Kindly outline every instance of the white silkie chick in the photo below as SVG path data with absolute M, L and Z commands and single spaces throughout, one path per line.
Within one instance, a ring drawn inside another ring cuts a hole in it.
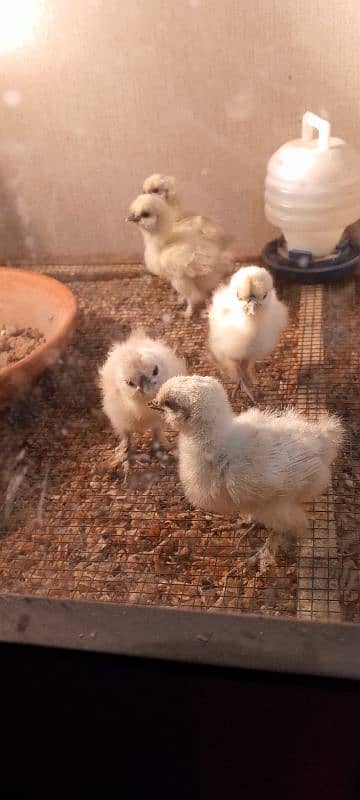
M 176 219 L 174 210 L 165 204 L 167 211 L 166 219 L 155 218 L 154 214 L 155 206 L 157 198 L 151 195 L 141 194 L 131 204 L 126 221 L 136 223 L 142 235 L 144 246 L 144 263 L 149 272 L 155 275 L 159 276 L 161 271 L 160 256 L 160 252 L 164 241 L 171 231 L 174 225 Z M 155 199 L 155 205 L 153 201 Z
M 151 429 L 153 434 L 153 449 L 155 453 L 159 451 L 162 439 L 163 422 L 159 415 L 148 407 L 148 403 L 156 394 L 163 383 L 173 376 L 186 374 L 186 366 L 184 360 L 180 358 L 162 341 L 150 339 L 142 330 L 135 330 L 124 343 L 116 343 L 110 350 L 104 364 L 99 370 L 103 409 L 120 439 L 120 443 L 107 465 L 111 470 L 122 465 L 125 481 L 129 470 L 129 452 L 132 433 Z
M 169 206 L 175 215 L 175 230 L 187 229 L 200 232 L 204 237 L 216 243 L 221 247 L 226 248 L 230 247 L 232 243 L 232 237 L 226 234 L 220 224 L 214 220 L 203 215 L 196 214 L 190 211 L 186 211 L 182 208 L 174 177 L 156 173 L 145 179 L 143 186 L 143 193 L 150 194 L 156 194 L 162 198 Z
M 277 297 L 271 275 L 266 269 L 256 266 L 240 268 L 232 277 L 229 284 L 218 289 L 214 294 L 209 312 L 209 348 L 215 359 L 230 379 L 235 382 L 233 399 L 240 385 L 253 402 L 254 400 L 251 388 L 255 362 L 266 357 L 274 350 L 287 323 L 288 313 L 286 306 Z
M 231 254 L 215 242 L 204 237 L 199 231 L 174 229 L 173 224 L 173 213 L 165 201 L 153 194 L 144 194 L 138 196 L 131 205 L 128 220 L 137 224 L 145 240 L 145 251 L 151 249 L 152 253 L 156 253 L 156 262 L 160 276 L 168 280 L 180 296 L 181 300 L 186 300 L 187 306 L 186 315 L 190 318 L 196 306 L 204 302 L 209 293 L 216 287 L 233 264 Z
M 163 385 L 152 405 L 171 427 L 178 431 L 179 475 L 187 498 L 193 505 L 217 514 L 246 515 L 272 529 L 266 543 L 256 555 L 254 562 L 260 561 L 260 567 L 273 559 L 278 547 L 288 543 L 287 537 L 308 537 L 308 523 L 303 504 L 326 491 L 331 479 L 330 465 L 334 460 L 343 438 L 342 425 L 336 417 L 328 416 L 318 422 L 311 422 L 293 410 L 277 413 L 253 408 L 239 415 L 234 414 L 225 391 L 220 382 L 211 377 L 188 376 L 172 378 Z

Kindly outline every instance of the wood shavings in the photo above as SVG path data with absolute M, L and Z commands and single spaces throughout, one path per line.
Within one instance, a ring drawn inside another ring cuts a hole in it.
M 162 468 L 150 452 L 150 438 L 146 435 L 133 439 L 137 460 L 132 464 L 128 484 L 123 487 L 121 475 L 99 475 L 98 465 L 110 454 L 116 442 L 101 411 L 97 383 L 97 366 L 102 363 L 113 340 L 120 339 L 138 322 L 138 297 L 142 298 L 143 324 L 150 336 L 164 336 L 171 346 L 187 356 L 190 371 L 217 376 L 216 367 L 208 360 L 206 317 L 186 322 L 181 314 L 173 314 L 168 325 L 169 290 L 156 278 L 127 269 L 108 280 L 81 280 L 70 283 L 77 297 L 80 311 L 77 333 L 62 362 L 32 388 L 25 402 L 20 400 L 0 416 L 0 435 L 4 450 L 1 478 L 3 498 L 14 466 L 14 455 L 22 450 L 26 440 L 26 454 L 15 470 L 27 469 L 26 475 L 14 496 L 8 519 L 8 533 L 0 542 L 0 587 L 1 591 L 117 602 L 128 602 L 237 612 L 294 614 L 297 573 L 295 559 L 271 567 L 265 576 L 243 576 L 243 560 L 264 542 L 265 531 L 254 531 L 249 536 L 244 527 L 250 521 L 229 519 L 190 508 L 182 495 L 173 454 Z M 295 402 L 297 379 L 297 311 L 299 288 L 293 285 L 279 291 L 290 306 L 290 324 L 277 351 L 257 369 L 257 388 L 263 406 L 282 407 Z M 247 407 L 247 399 L 239 395 L 234 406 L 239 411 Z M 346 468 L 347 480 L 356 482 L 358 478 Z M 174 451 L 176 438 L 170 434 L 170 444 Z M 343 523 L 350 530 L 348 516 Z

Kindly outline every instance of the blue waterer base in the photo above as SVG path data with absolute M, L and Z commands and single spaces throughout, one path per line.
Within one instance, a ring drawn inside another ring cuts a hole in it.
M 313 259 L 312 254 L 308 252 L 292 251 L 288 252 L 284 238 L 280 237 L 266 244 L 262 252 L 262 258 L 266 265 L 279 275 L 294 281 L 305 283 L 318 283 L 339 280 L 351 274 L 358 264 L 360 259 L 360 248 L 349 239 L 343 239 L 338 245 L 334 254 L 322 259 Z

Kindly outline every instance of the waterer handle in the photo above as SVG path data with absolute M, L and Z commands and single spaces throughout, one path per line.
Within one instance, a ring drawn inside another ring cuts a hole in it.
M 314 131 L 318 131 L 318 143 L 319 149 L 324 150 L 328 149 L 330 136 L 331 127 L 330 122 L 318 116 L 312 112 L 308 111 L 304 113 L 302 120 L 302 139 L 305 141 L 311 141 L 313 138 Z

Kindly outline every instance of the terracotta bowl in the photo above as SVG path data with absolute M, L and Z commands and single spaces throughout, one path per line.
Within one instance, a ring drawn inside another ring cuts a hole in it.
M 12 268 L 0 267 L 0 325 L 11 325 L 36 328 L 45 335 L 46 341 L 38 345 L 31 354 L 8 366 L 0 368 L 0 401 L 7 401 L 23 390 L 44 370 L 55 363 L 70 339 L 74 329 L 77 308 L 74 296 L 67 287 L 55 279 L 29 271 Z

